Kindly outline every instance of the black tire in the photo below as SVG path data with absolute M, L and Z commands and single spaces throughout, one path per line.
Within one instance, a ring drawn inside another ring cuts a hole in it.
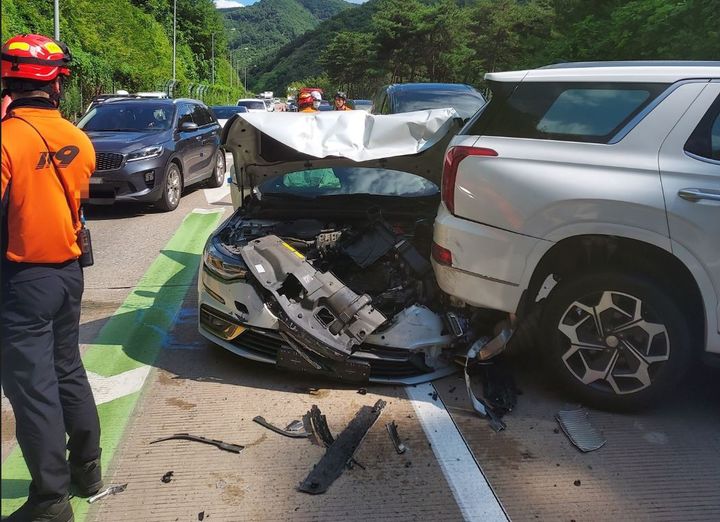
M 607 410 L 630 411 L 645 407 L 662 396 L 684 375 L 691 361 L 691 337 L 686 317 L 676 304 L 670 293 L 658 282 L 643 276 L 614 272 L 604 272 L 572 275 L 563 278 L 548 296 L 543 312 L 542 321 L 541 351 L 550 371 L 560 384 L 583 404 Z M 571 336 L 582 343 L 585 348 L 579 348 L 571 342 Z M 599 328 L 604 331 L 598 336 Z
M 206 186 L 210 188 L 217 188 L 222 186 L 226 180 L 226 163 L 225 154 L 221 148 L 217 150 L 215 160 L 215 166 L 211 176 L 206 183 Z
M 161 197 L 154 205 L 159 209 L 167 212 L 175 210 L 178 207 L 182 192 L 183 184 L 182 175 L 180 169 L 176 163 L 170 162 L 167 168 L 163 181 L 163 187 Z

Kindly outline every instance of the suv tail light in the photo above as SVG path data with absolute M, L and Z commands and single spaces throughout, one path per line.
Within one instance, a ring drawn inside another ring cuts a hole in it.
M 448 249 L 441 246 L 434 242 L 433 241 L 431 248 L 431 253 L 432 257 L 438 264 L 448 266 L 452 266 L 452 252 Z
M 463 146 L 454 146 L 447 150 L 444 161 L 444 166 L 441 185 L 441 193 L 442 199 L 449 211 L 454 215 L 454 196 L 458 166 L 462 160 L 469 156 L 479 156 L 494 157 L 499 155 L 495 150 L 486 148 Z

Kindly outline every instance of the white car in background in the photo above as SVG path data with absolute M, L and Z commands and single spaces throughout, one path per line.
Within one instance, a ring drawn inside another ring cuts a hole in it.
M 245 99 L 238 99 L 236 106 L 243 106 L 247 108 L 248 112 L 268 112 L 268 110 L 264 100 L 255 98 L 249 98 Z
M 704 351 L 706 361 L 720 360 L 720 62 L 613 62 L 567 64 L 526 71 L 490 73 L 485 76 L 493 94 L 491 100 L 452 141 L 446 154 L 442 185 L 442 202 L 434 227 L 433 263 L 440 289 L 472 306 L 518 314 L 518 325 L 528 327 L 554 378 L 586 403 L 607 408 L 640 407 L 673 387 L 693 360 Z

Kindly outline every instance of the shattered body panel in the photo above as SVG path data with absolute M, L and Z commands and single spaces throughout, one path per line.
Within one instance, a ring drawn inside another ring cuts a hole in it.
M 296 341 L 325 357 L 342 360 L 351 355 L 353 347 L 363 342 L 366 337 L 386 321 L 385 317 L 370 305 L 371 300 L 369 296 L 354 293 L 331 273 L 318 271 L 296 250 L 276 236 L 270 235 L 253 241 L 242 250 L 242 256 L 250 270 L 262 286 L 271 293 L 279 308 L 273 307 L 279 314 L 281 327 L 280 331 L 287 334 Z

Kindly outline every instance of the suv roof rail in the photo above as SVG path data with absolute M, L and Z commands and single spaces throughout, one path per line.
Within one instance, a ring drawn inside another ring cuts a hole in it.
M 675 66 L 680 67 L 720 67 L 720 61 L 693 61 L 671 60 L 640 60 L 636 61 L 599 61 L 577 62 L 569 62 L 546 65 L 537 69 L 556 69 L 577 68 L 610 67 L 671 67 Z

